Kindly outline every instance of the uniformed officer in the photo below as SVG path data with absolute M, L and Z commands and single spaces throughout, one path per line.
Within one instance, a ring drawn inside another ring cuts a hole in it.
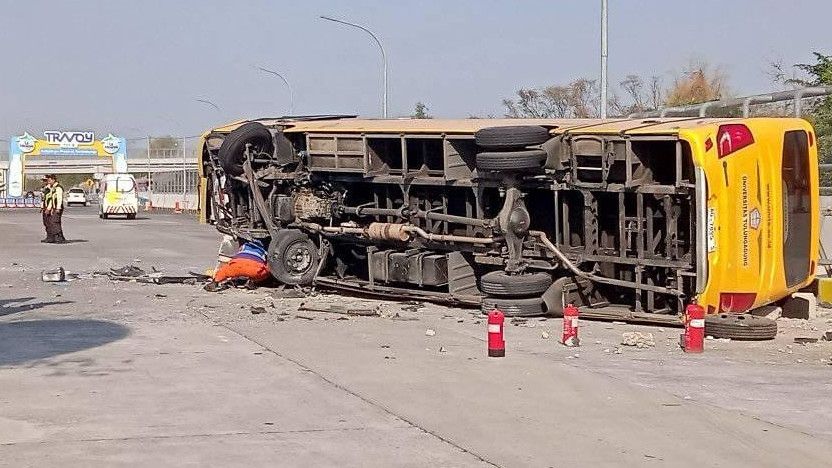
M 41 198 L 41 204 L 42 222 L 45 229 L 47 233 L 47 237 L 40 241 L 45 243 L 49 241 L 48 227 L 46 209 L 46 201 L 50 190 L 46 174 L 42 177 Z
M 46 225 L 47 236 L 44 242 L 49 243 L 57 243 L 61 244 L 66 242 L 62 229 L 62 217 L 64 200 L 62 187 L 58 182 L 55 174 L 48 174 L 47 179 L 49 188 L 49 192 L 45 199 L 45 211 L 47 224 Z

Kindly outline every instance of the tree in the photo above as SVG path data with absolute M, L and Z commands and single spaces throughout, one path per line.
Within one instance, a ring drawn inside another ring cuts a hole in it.
M 721 99 L 727 94 L 727 76 L 721 69 L 711 66 L 705 62 L 698 62 L 692 64 L 675 77 L 672 87 L 668 90 L 665 105 L 670 106 L 678 106 L 694 104 Z
M 553 85 L 543 88 L 521 88 L 516 93 L 517 99 L 504 99 L 503 104 L 506 109 L 506 117 L 513 118 L 585 118 L 599 116 L 599 91 L 596 81 L 584 78 L 579 78 L 564 86 L 560 85 Z
M 808 117 L 815 127 L 821 158 L 825 163 L 832 159 L 832 97 L 826 96 L 813 106 Z M 797 64 L 793 67 L 808 76 L 804 78 L 793 77 L 786 80 L 786 84 L 791 84 L 799 86 L 832 86 L 832 56 L 814 51 L 815 63 L 807 64 Z
M 415 105 L 414 112 L 411 116 L 411 118 L 418 119 L 430 119 L 433 117 L 428 114 L 429 109 L 427 105 L 421 102 L 417 102 Z
M 664 96 L 665 92 L 662 86 L 662 82 L 660 77 L 655 75 L 651 76 L 646 83 L 642 77 L 634 74 L 629 74 L 618 84 L 630 102 L 624 104 L 619 97 L 613 92 L 610 93 L 610 98 L 609 107 L 614 114 L 624 116 L 635 113 L 658 109 L 664 105 Z

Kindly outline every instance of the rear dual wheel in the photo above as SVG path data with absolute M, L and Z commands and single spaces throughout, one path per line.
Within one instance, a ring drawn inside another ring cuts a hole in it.
M 504 271 L 495 271 L 483 275 L 480 279 L 480 290 L 487 296 L 482 299 L 481 306 L 482 312 L 486 314 L 495 309 L 501 310 L 507 317 L 526 317 L 546 315 L 548 310 L 543 300 L 542 296 L 551 285 L 553 281 L 549 274 L 542 272 L 511 274 Z

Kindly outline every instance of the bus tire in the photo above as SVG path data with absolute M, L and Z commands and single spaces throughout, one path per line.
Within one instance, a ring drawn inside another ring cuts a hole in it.
M 502 311 L 506 317 L 529 317 L 542 316 L 546 315 L 548 311 L 546 305 L 541 297 L 524 298 L 500 298 L 484 297 L 481 303 L 481 310 L 484 315 L 495 309 Z
M 547 155 L 545 151 L 538 149 L 533 149 L 529 150 L 510 151 L 494 152 L 481 152 L 476 155 L 476 165 L 479 170 L 492 171 L 521 170 L 522 171 L 541 169 L 543 164 L 547 160 Z
M 481 129 L 475 133 L 475 141 L 478 146 L 488 149 L 518 149 L 541 144 L 547 141 L 550 137 L 547 129 L 540 126 L 506 126 L 504 127 L 490 127 Z
M 727 314 L 723 313 L 706 316 L 705 321 L 705 334 L 717 338 L 726 338 L 734 340 L 743 340 L 747 341 L 760 340 L 769 340 L 775 338 L 777 331 L 777 325 L 775 321 L 767 318 L 754 316 L 747 314 Z
M 312 284 L 320 262 L 320 258 L 317 246 L 308 235 L 301 231 L 294 229 L 282 229 L 272 238 L 268 248 L 267 262 L 273 277 L 280 282 L 287 285 L 308 286 Z
M 481 292 L 491 297 L 520 297 L 541 296 L 549 287 L 553 281 L 551 276 L 548 273 L 538 272 L 514 275 L 510 275 L 504 271 L 499 270 L 484 274 L 480 279 L 480 288 Z
M 261 153 L 266 153 L 271 154 L 274 150 L 274 145 L 271 132 L 263 125 L 257 122 L 249 122 L 239 127 L 227 135 L 220 147 L 218 155 L 219 161 L 221 166 L 226 173 L 231 176 L 239 176 L 243 174 L 243 163 L 245 159 L 246 144 L 251 144 L 252 150 Z

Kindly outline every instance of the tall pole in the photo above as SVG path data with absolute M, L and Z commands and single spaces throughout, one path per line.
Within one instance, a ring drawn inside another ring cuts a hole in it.
M 187 164 L 185 150 L 185 138 L 183 135 L 181 148 L 182 154 L 182 173 L 183 177 L 182 186 L 182 208 L 183 210 L 187 209 L 186 202 L 186 190 L 187 168 Z
M 364 26 L 326 16 L 320 16 L 321 19 L 338 23 L 354 27 L 359 29 L 369 34 L 377 44 L 381 52 L 383 68 L 383 87 L 382 110 L 382 114 L 383 118 L 387 118 L 388 114 L 388 68 L 386 54 L 381 42 L 375 34 Z
M 281 79 L 286 86 L 289 92 L 290 104 L 289 115 L 294 115 L 294 102 L 293 91 L 291 86 L 287 79 L 281 74 L 276 71 L 268 69 L 263 67 L 257 66 L 256 68 L 261 71 L 267 73 L 274 75 Z
M 151 138 L 148 134 L 147 139 L 147 152 L 146 150 L 147 158 L 146 162 L 147 172 L 147 188 L 148 200 L 151 207 L 153 203 L 152 198 L 152 193 L 151 170 L 151 164 L 150 160 L 151 156 Z
M 601 95 L 600 100 L 600 117 L 603 119 L 607 118 L 607 95 L 608 91 L 607 76 L 607 67 L 608 45 L 607 35 L 608 15 L 608 0 L 601 0 L 601 76 L 600 91 Z

